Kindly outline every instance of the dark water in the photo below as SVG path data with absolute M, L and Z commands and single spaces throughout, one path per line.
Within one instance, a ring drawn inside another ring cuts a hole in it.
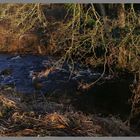
M 15 88 L 17 92 L 24 93 L 32 93 L 36 91 L 36 90 L 41 91 L 44 93 L 51 92 L 53 92 L 58 89 L 64 90 L 64 88 L 68 90 L 70 90 L 76 87 L 78 82 L 82 79 L 86 79 L 94 77 L 99 77 L 100 73 L 91 73 L 91 71 L 83 70 L 82 70 L 78 73 L 72 74 L 71 80 L 69 79 L 70 75 L 70 71 L 68 70 L 68 66 L 65 65 L 64 67 L 56 69 L 56 70 L 50 73 L 47 77 L 42 77 L 35 80 L 43 86 L 39 89 L 36 89 L 36 88 L 33 81 L 33 77 L 32 73 L 36 72 L 40 72 L 45 69 L 54 64 L 56 61 L 54 58 L 46 56 L 42 56 L 28 55 L 24 56 L 16 55 L 18 56 L 4 54 L 0 54 L 0 85 L 1 87 L 6 86 L 11 86 Z
M 0 73 L 1 71 L 0 80 L 0 85 L 3 86 L 7 85 L 9 86 L 13 86 L 17 91 L 22 92 L 26 92 L 30 93 L 34 91 L 34 88 L 32 84 L 32 77 L 30 77 L 30 73 L 33 71 L 41 71 L 44 67 L 42 63 L 43 60 L 48 60 L 49 62 L 49 58 L 47 57 L 43 57 L 33 56 L 29 55 L 21 57 L 21 56 L 6 55 L 2 55 L 1 53 L 0 58 Z
M 35 93 L 43 93 L 47 95 L 54 95 L 54 97 L 60 99 L 60 103 L 62 101 L 61 98 L 64 95 L 70 93 L 71 98 L 72 102 L 71 102 L 76 108 L 84 111 L 85 112 L 95 112 L 93 111 L 101 112 L 110 113 L 123 114 L 123 116 L 129 114 L 131 108 L 128 102 L 131 96 L 131 92 L 129 86 L 132 81 L 126 78 L 122 79 L 122 77 L 114 80 L 110 79 L 105 75 L 100 84 L 97 84 L 87 91 L 78 91 L 77 87 L 78 87 L 79 82 L 83 81 L 86 82 L 90 82 L 95 80 L 101 76 L 101 73 L 95 72 L 89 69 L 84 68 L 80 68 L 79 64 L 75 64 L 79 71 L 75 71 L 71 76 L 71 79 L 69 79 L 71 73 L 67 65 L 56 69 L 52 72 L 50 72 L 48 76 L 44 76 L 39 78 L 32 78 L 34 77 L 32 73 L 36 72 L 40 72 L 56 62 L 56 58 L 45 56 L 40 56 L 30 55 L 22 56 L 16 55 L 18 56 L 4 54 L 0 54 L 0 89 L 6 86 L 10 86 L 14 88 L 19 93 L 24 93 L 28 94 Z M 35 84 L 35 82 L 40 85 L 39 89 Z

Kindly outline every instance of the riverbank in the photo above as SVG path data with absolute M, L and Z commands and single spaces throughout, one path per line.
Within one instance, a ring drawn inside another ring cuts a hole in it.
M 133 132 L 126 122 L 120 121 L 122 120 L 113 116 L 105 117 L 101 117 L 97 115 L 99 114 L 91 114 L 87 115 L 80 111 L 77 111 L 73 106 L 55 102 L 49 101 L 49 98 L 44 98 L 44 96 L 36 97 L 29 97 L 31 98 L 27 101 L 22 99 L 22 103 L 21 101 L 21 97 L 17 94 L 12 89 L 8 88 L 0 91 L 0 101 L 1 105 L 0 112 L 0 124 L 1 122 L 0 130 L 0 135 L 3 136 L 134 136 L 139 135 Z

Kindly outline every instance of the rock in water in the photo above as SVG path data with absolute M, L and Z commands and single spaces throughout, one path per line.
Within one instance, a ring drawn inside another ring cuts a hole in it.
M 12 69 L 8 68 L 3 70 L 0 72 L 0 76 L 1 75 L 7 76 L 12 74 Z
M 12 57 L 11 60 L 16 60 L 21 58 L 19 55 L 18 56 Z

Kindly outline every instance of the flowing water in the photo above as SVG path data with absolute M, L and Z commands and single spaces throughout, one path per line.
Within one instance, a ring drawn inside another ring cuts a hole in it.
M 16 90 L 17 91 L 21 93 L 32 93 L 36 91 L 34 90 L 39 90 L 35 87 L 34 82 L 34 77 L 33 73 L 41 72 L 42 71 L 46 69 L 55 62 L 56 62 L 56 59 L 47 56 L 27 55 L 23 56 L 17 55 L 17 56 L 6 54 L 0 54 L 0 86 L 2 87 L 7 86 L 11 86 L 15 88 Z M 96 78 L 100 76 L 100 73 L 92 73 L 91 75 L 91 71 L 86 70 L 82 70 L 78 73 L 73 74 L 71 78 L 71 80 L 69 80 L 70 75 L 70 71 L 69 71 L 67 66 L 65 64 L 64 68 L 58 68 L 54 71 L 50 73 L 49 74 L 48 76 L 44 77 L 43 76 L 37 79 L 39 84 L 40 83 L 43 84 L 42 88 L 40 88 L 41 91 L 45 93 L 48 92 L 50 92 L 58 88 L 60 89 L 64 87 L 64 84 L 70 86 L 71 83 L 74 88 L 76 81 L 86 78 L 84 79 L 91 79 L 92 77 Z M 70 89 L 69 87 L 68 91 Z
M 26 94 L 36 93 L 51 94 L 55 94 L 54 98 L 62 97 L 65 93 L 71 95 L 72 101 L 75 107 L 86 112 L 93 112 L 95 105 L 98 110 L 106 110 L 111 113 L 115 112 L 116 113 L 124 114 L 129 113 L 130 109 L 130 105 L 128 104 L 128 100 L 131 96 L 131 92 L 129 88 L 130 82 L 126 79 L 111 80 L 107 80 L 101 84 L 97 85 L 92 88 L 87 92 L 82 93 L 77 90 L 78 85 L 82 80 L 85 82 L 90 82 L 95 80 L 101 76 L 101 73 L 95 72 L 89 69 L 81 69 L 71 75 L 71 79 L 69 79 L 71 73 L 70 72 L 67 65 L 61 68 L 58 68 L 51 72 L 46 76 L 41 76 L 43 77 L 36 78 L 34 74 L 42 71 L 46 69 L 52 65 L 56 62 L 56 58 L 46 56 L 28 55 L 23 56 L 17 55 L 4 54 L 0 54 L 0 89 L 9 86 L 15 89 L 16 92 Z M 104 77 L 105 80 L 109 77 Z

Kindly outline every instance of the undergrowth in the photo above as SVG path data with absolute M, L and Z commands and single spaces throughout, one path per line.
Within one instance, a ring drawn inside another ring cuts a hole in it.
M 97 80 L 90 83 L 84 83 L 83 88 L 87 89 L 92 87 L 97 82 L 102 79 L 105 73 L 112 75 L 123 71 L 127 71 L 134 74 L 134 84 L 139 84 L 140 70 L 140 13 L 135 11 L 133 4 L 130 4 L 129 8 L 123 12 L 121 17 L 124 17 L 123 22 L 123 26 L 120 26 L 120 18 L 117 14 L 118 17 L 112 18 L 108 15 L 102 14 L 104 15 L 99 14 L 98 10 L 95 4 L 62 4 L 60 9 L 63 7 L 67 11 L 62 21 L 58 21 L 52 16 L 47 15 L 47 12 L 52 10 L 56 8 L 53 4 L 46 5 L 37 3 L 38 4 L 0 4 L 0 23 L 1 21 L 0 32 L 1 50 L 4 49 L 10 50 L 14 45 L 15 49 L 15 52 L 18 47 L 19 39 L 21 35 L 29 33 L 35 34 L 42 39 L 42 33 L 44 38 L 43 43 L 47 39 L 49 43 L 43 45 L 47 48 L 47 50 L 51 49 L 51 54 L 57 54 L 62 57 L 53 66 L 61 66 L 66 62 L 68 63 L 71 74 L 75 71 L 75 67 L 76 63 L 80 63 L 84 66 L 86 66 L 94 69 L 101 66 L 102 72 L 101 76 Z M 136 102 L 140 100 L 135 97 L 140 94 L 138 89 L 138 93 L 135 94 L 133 101 Z M 36 48 L 41 44 L 36 44 Z M 124 4 L 122 8 L 125 8 Z

